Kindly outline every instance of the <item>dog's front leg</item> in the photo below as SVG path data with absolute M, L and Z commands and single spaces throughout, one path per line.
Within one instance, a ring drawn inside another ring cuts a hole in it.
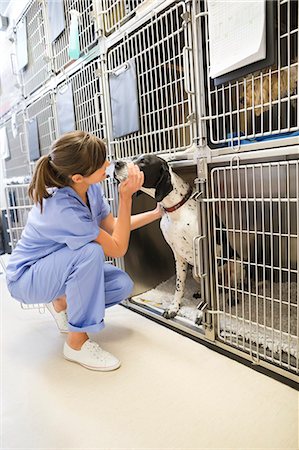
M 176 286 L 175 293 L 173 301 L 163 313 L 163 317 L 168 318 L 166 319 L 174 318 L 177 314 L 179 310 L 184 292 L 187 273 L 188 264 L 180 255 L 175 255 L 176 275 Z

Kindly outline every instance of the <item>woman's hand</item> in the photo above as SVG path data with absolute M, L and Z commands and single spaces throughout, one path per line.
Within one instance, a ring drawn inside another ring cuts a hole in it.
M 127 179 L 120 183 L 119 188 L 119 192 L 120 196 L 126 199 L 130 199 L 134 193 L 138 191 L 142 186 L 144 182 L 144 173 L 140 171 L 139 167 L 133 163 L 129 163 L 128 166 L 128 175 Z
M 164 211 L 162 207 L 158 204 L 157 204 L 156 208 L 152 211 L 155 218 L 155 220 L 159 219 L 164 215 Z

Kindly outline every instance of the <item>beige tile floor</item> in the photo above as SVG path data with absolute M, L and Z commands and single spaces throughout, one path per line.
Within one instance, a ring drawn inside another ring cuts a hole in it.
M 0 278 L 1 296 L 1 384 L 2 434 L 1 450 L 16 449 L 181 449 L 298 449 L 298 394 L 295 390 L 161 326 L 120 306 L 107 310 L 106 328 L 94 338 L 122 360 L 122 368 L 112 373 L 92 372 L 64 360 L 62 356 L 63 336 L 59 334 L 49 313 L 41 314 L 35 311 L 25 311 L 8 295 L 2 274 Z

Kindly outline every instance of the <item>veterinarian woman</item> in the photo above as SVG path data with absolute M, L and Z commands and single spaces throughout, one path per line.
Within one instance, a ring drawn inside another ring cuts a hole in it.
M 26 304 L 45 303 L 55 319 L 60 330 L 68 333 L 63 352 L 66 359 L 76 362 L 89 369 L 107 371 L 117 369 L 121 363 L 116 357 L 101 349 L 97 343 L 90 340 L 87 333 L 98 333 L 104 326 L 105 308 L 115 305 L 129 296 L 133 287 L 133 283 L 127 274 L 110 264 L 104 264 L 104 255 L 112 257 L 121 257 L 126 253 L 129 241 L 130 231 L 152 222 L 162 216 L 159 208 L 131 217 L 132 195 L 142 187 L 144 175 L 136 165 L 130 165 L 128 179 L 119 185 L 119 203 L 118 218 L 113 217 L 99 183 L 106 178 L 106 170 L 110 163 L 106 159 L 106 149 L 104 143 L 97 137 L 82 131 L 75 131 L 61 136 L 53 145 L 49 155 L 41 157 L 38 162 L 29 189 L 29 194 L 35 204 L 29 214 L 27 223 L 20 239 L 11 256 L 7 269 L 7 284 L 12 297 Z

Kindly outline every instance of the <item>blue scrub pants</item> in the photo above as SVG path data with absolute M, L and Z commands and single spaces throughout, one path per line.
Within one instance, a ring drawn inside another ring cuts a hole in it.
M 99 332 L 104 326 L 105 308 L 115 305 L 125 299 L 131 294 L 133 287 L 133 282 L 126 273 L 112 265 L 105 263 L 102 247 L 96 243 L 90 243 L 76 250 L 65 247 L 39 260 L 25 271 L 19 279 L 8 283 L 8 288 L 13 298 L 27 304 L 47 303 L 64 294 L 66 295 L 69 327 L 69 331 L 76 332 Z

